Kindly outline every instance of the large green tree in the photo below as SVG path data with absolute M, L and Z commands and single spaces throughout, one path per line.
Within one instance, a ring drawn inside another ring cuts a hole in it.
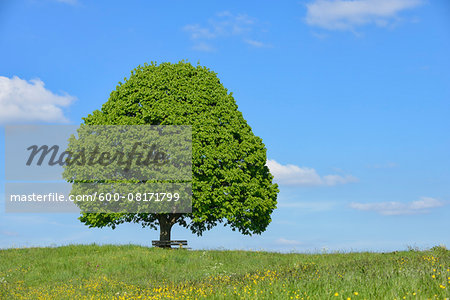
M 91 227 L 114 227 L 125 222 L 134 222 L 146 227 L 155 228 L 160 227 L 160 240 L 170 240 L 172 226 L 176 223 L 189 229 L 194 233 L 199 235 L 220 223 L 244 234 L 261 234 L 271 222 L 271 214 L 276 207 L 278 189 L 266 165 L 266 149 L 261 139 L 253 134 L 251 129 L 240 112 L 232 95 L 223 86 L 215 73 L 199 65 L 195 67 L 187 62 L 182 61 L 175 64 L 167 63 L 139 66 L 131 72 L 131 76 L 118 85 L 102 108 L 82 119 L 86 125 L 192 125 L 192 213 L 187 214 L 173 213 L 169 214 L 127 213 L 83 213 L 79 220 Z

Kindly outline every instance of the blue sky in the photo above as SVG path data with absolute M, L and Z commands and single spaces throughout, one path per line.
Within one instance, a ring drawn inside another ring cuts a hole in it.
M 262 138 L 268 150 L 268 165 L 280 186 L 279 205 L 266 232 L 259 236 L 243 236 L 220 226 L 198 238 L 182 228 L 173 228 L 172 238 L 188 239 L 193 248 L 258 249 L 281 251 L 380 251 L 404 249 L 409 245 L 424 248 L 442 244 L 450 247 L 448 224 L 450 217 L 450 120 L 450 4 L 446 1 L 407 0 L 303 1 L 200 1 L 196 2 L 170 1 L 159 2 L 131 1 L 123 2 L 72 0 L 8 0 L 0 3 L 0 122 L 1 126 L 26 122 L 40 124 L 79 124 L 82 117 L 101 107 L 117 84 L 137 66 L 146 62 L 177 62 L 184 59 L 207 66 L 216 72 L 224 85 L 234 96 L 239 108 L 255 133 Z M 76 214 L 13 214 L 4 212 L 4 165 L 1 165 L 0 228 L 0 248 L 59 245 L 74 243 L 133 243 L 145 245 L 158 238 L 158 232 L 132 224 L 122 225 L 115 229 L 89 229 L 79 222 Z M 4 164 L 4 137 L 1 132 L 0 163 Z

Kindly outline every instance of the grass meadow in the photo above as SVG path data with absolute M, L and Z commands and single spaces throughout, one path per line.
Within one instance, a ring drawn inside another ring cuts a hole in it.
M 436 247 L 426 251 L 414 250 L 386 253 L 287 254 L 251 251 L 215 251 L 168 250 L 131 245 L 118 246 L 110 245 L 72 245 L 52 248 L 29 248 L 0 250 L 0 299 L 443 299 L 450 298 L 450 251 L 442 247 Z

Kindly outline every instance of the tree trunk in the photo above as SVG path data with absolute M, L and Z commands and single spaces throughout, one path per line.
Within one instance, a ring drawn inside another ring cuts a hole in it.
M 172 227 L 176 222 L 180 215 L 181 214 L 160 214 L 158 217 L 160 228 L 160 241 L 170 241 L 171 239 L 171 229 Z M 171 248 L 170 244 L 169 246 L 164 246 L 164 248 Z

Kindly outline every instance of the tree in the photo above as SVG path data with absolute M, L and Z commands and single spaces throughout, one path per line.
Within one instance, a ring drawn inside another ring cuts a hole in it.
M 261 139 L 253 134 L 251 129 L 239 111 L 233 96 L 223 86 L 215 73 L 202 66 L 193 67 L 190 63 L 182 61 L 175 64 L 167 63 L 139 66 L 131 72 L 131 76 L 118 85 L 102 108 L 82 119 L 86 125 L 192 125 L 192 213 L 187 214 L 175 213 L 168 214 L 128 213 L 83 213 L 79 219 L 90 227 L 114 227 L 125 222 L 134 222 L 155 229 L 160 226 L 160 241 L 171 240 L 171 228 L 175 223 L 188 228 L 194 233 L 199 235 L 220 223 L 246 235 L 263 233 L 271 221 L 271 214 L 276 207 L 277 185 L 272 182 L 273 178 L 266 165 L 266 149 Z

